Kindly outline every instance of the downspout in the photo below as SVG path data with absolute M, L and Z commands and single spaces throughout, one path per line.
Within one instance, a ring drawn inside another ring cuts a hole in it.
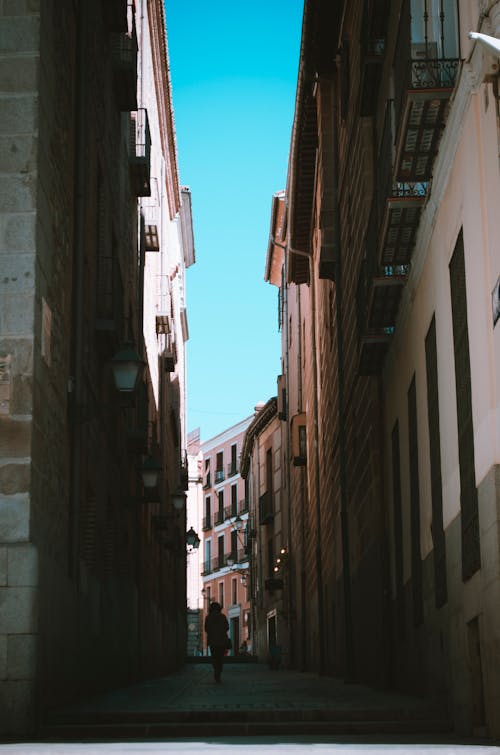
M 342 306 L 342 280 L 341 247 L 338 178 L 339 153 L 337 96 L 338 90 L 338 73 L 335 73 L 335 91 L 332 99 L 333 115 L 333 122 L 332 135 L 334 158 L 332 183 L 333 199 L 335 244 L 337 251 L 334 264 L 335 278 L 337 335 L 338 395 L 339 460 L 339 473 L 341 508 L 341 534 L 343 577 L 344 611 L 345 649 L 346 659 L 346 681 L 352 681 L 355 675 L 353 644 L 353 634 L 350 565 L 349 530 L 347 495 L 347 486 L 345 441 L 344 356 Z
M 84 302 L 83 283 L 84 279 L 86 163 L 85 155 L 86 145 L 86 132 L 84 118 L 86 107 L 86 76 L 85 55 L 87 35 L 87 13 L 88 5 L 85 0 L 78 2 L 78 34 L 76 64 L 76 109 L 75 120 L 76 140 L 75 163 L 75 211 L 72 289 L 73 293 L 72 314 L 72 338 L 71 374 L 68 385 L 68 400 L 71 407 L 72 425 L 71 460 L 71 496 L 69 510 L 68 569 L 70 577 L 78 579 L 78 547 L 81 485 L 82 419 L 80 415 L 84 402 L 83 377 L 83 310 Z

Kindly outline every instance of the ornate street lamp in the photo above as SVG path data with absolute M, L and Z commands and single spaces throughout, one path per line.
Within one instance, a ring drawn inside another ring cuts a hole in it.
M 192 526 L 186 533 L 186 542 L 188 546 L 192 549 L 198 549 L 200 543 L 200 539 L 197 533 Z

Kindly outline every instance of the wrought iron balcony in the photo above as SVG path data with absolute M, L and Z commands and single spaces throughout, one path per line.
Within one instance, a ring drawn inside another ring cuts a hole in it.
M 216 571 L 223 568 L 226 565 L 225 560 L 225 555 L 221 554 L 212 559 L 212 571 Z
M 211 573 L 212 569 L 212 564 L 210 560 L 203 562 L 203 566 L 202 575 L 206 575 Z
M 130 141 L 129 156 L 130 174 L 132 190 L 135 196 L 151 196 L 150 179 L 151 140 L 148 117 L 146 108 L 140 108 L 134 112 L 131 112 L 130 119 Z
M 386 197 L 385 209 L 382 220 L 381 240 L 379 256 L 380 264 L 385 266 L 402 265 L 409 265 L 420 220 L 420 215 L 426 199 L 428 187 L 428 183 L 410 183 L 392 182 Z
M 216 526 L 222 524 L 224 521 L 224 509 L 219 509 L 215 514 L 215 521 L 214 523 Z
M 107 30 L 113 32 L 119 32 L 123 33 L 127 32 L 127 0 L 108 0 L 103 6 L 104 20 Z
M 358 367 L 358 374 L 366 376 L 371 376 L 379 374 L 382 368 L 389 346 L 392 336 L 392 332 L 376 332 L 372 333 L 368 332 L 364 333 L 360 340 L 360 349 Z
M 441 11 L 439 20 L 440 30 L 432 28 L 432 22 L 424 5 L 421 16 L 410 10 L 410 0 L 404 0 L 400 20 L 400 27 L 394 59 L 395 121 L 398 125 L 396 144 L 395 176 L 397 180 L 413 182 L 428 181 L 432 178 L 433 166 L 449 110 L 449 101 L 455 85 L 459 66 L 458 45 L 454 29 L 457 25 L 457 19 L 453 19 Z M 411 35 L 420 28 L 419 41 Z
M 208 515 L 203 518 L 202 529 L 204 531 L 206 531 L 212 529 L 212 515 Z
M 111 33 L 111 53 L 113 72 L 114 91 L 118 108 L 122 111 L 132 111 L 137 109 L 137 59 L 138 49 L 135 25 L 132 17 L 132 27 L 129 33 Z
M 216 484 L 222 482 L 225 478 L 223 469 L 217 469 L 215 472 L 215 482 Z
M 232 462 L 230 462 L 227 466 L 227 476 L 230 477 L 236 475 L 238 472 L 238 466 L 236 461 Z
M 246 498 L 239 501 L 238 509 L 238 513 L 242 514 L 248 512 L 249 510 L 249 504 L 247 499 Z
M 232 518 L 236 517 L 238 513 L 237 506 L 232 504 L 231 506 L 225 507 L 224 511 L 225 519 L 226 520 L 232 519 Z

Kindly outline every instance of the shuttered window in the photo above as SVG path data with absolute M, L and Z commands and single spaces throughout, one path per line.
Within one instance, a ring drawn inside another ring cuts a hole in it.
M 414 626 L 420 625 L 423 619 L 422 570 L 420 539 L 420 500 L 418 454 L 417 408 L 416 399 L 416 388 L 415 377 L 413 377 L 408 393 L 408 416 L 409 450 L 410 494 L 411 551 L 413 619 Z
M 435 317 L 433 317 L 426 337 L 425 344 L 427 387 L 427 411 L 429 435 L 432 517 L 431 530 L 433 545 L 435 604 L 438 609 L 447 602 L 447 584 L 446 545 L 443 521 L 442 482 L 440 442 L 439 398 L 436 333 L 436 324 Z
M 460 495 L 462 542 L 462 577 L 465 582 L 480 568 L 480 551 L 478 505 L 477 491 L 475 479 L 474 439 L 473 432 L 471 379 L 467 313 L 465 267 L 463 236 L 461 231 L 450 264 L 450 275 L 455 371 L 460 479 L 461 491 Z

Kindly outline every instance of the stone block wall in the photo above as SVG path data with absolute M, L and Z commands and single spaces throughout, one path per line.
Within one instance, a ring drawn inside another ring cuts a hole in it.
M 38 560 L 36 548 L 30 542 L 30 487 L 31 467 L 33 352 L 35 300 L 35 252 L 38 114 L 39 34 L 39 0 L 4 1 L 0 5 L 0 731 L 24 729 L 33 714 L 38 620 L 37 610 Z

